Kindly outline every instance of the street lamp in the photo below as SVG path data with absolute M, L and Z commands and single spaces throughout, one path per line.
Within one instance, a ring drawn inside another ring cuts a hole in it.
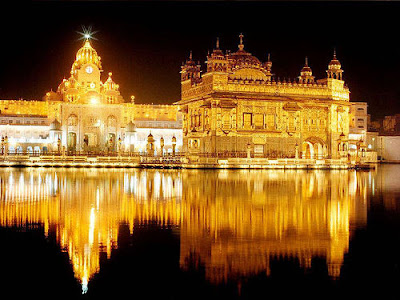
M 57 147 L 58 155 L 62 154 L 61 153 L 61 141 L 60 136 L 57 141 Z
M 122 141 L 120 136 L 118 139 L 118 153 L 120 156 L 121 148 Z
M 161 156 L 163 156 L 164 141 L 164 139 L 165 138 L 161 137 L 160 142 L 161 152 Z
M 176 150 L 176 138 L 174 135 L 172 138 L 172 149 L 173 147 L 172 151 L 173 149 L 172 153 L 174 157 L 175 156 Z
M 6 135 L 4 139 L 4 156 L 7 156 L 8 148 L 8 136 Z

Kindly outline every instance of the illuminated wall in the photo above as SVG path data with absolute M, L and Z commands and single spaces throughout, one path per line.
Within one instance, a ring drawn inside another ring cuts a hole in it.
M 254 156 L 267 157 L 295 157 L 296 147 L 304 158 L 337 158 L 340 154 L 338 148 L 340 140 L 347 139 L 349 131 L 349 98 L 350 92 L 342 77 L 343 71 L 335 53 L 328 66 L 326 78 L 315 80 L 307 60 L 296 80 L 281 80 L 271 73 L 273 61 L 262 62 L 244 49 L 243 36 L 241 36 L 238 52 L 221 51 L 218 43 L 212 53 L 207 56 L 207 70 L 203 72 L 191 55 L 181 68 L 181 98 L 178 103 L 183 114 L 183 149 L 191 154 L 245 154 L 249 146 Z
M 13 154 L 17 148 L 24 152 L 31 152 L 30 150 L 36 147 L 37 151 L 58 151 L 57 139 L 53 136 L 61 136 L 61 146 L 65 147 L 69 154 L 77 151 L 110 153 L 118 151 L 118 139 L 122 140 L 122 149 L 146 149 L 140 142 L 135 139 L 136 135 L 132 132 L 127 132 L 127 127 L 131 122 L 136 123 L 136 128 L 148 128 L 152 130 L 163 129 L 175 129 L 175 133 L 171 135 L 177 139 L 177 144 L 181 145 L 181 129 L 182 125 L 181 116 L 177 106 L 171 105 L 157 105 L 135 104 L 135 97 L 131 96 L 130 101 L 125 101 L 119 91 L 119 85 L 115 83 L 110 71 L 107 78 L 101 79 L 103 70 L 101 58 L 91 44 L 90 40 L 86 40 L 83 45 L 77 52 L 68 78 L 64 78 L 56 90 L 47 92 L 42 101 L 14 100 L 0 100 L 0 117 L 10 125 L 14 125 L 22 120 L 24 127 L 17 129 L 18 133 L 0 126 L 0 136 L 7 136 L 14 144 L 11 149 Z M 47 127 L 47 133 L 32 140 L 30 124 L 24 121 L 27 117 L 40 119 L 44 117 Z M 49 134 L 52 129 L 59 130 L 61 134 L 53 135 Z M 166 146 L 172 148 L 171 142 L 167 138 L 165 142 Z

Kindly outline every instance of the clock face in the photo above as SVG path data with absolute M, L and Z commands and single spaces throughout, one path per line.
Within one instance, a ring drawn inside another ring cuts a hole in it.
M 89 66 L 87 66 L 85 70 L 87 72 L 85 73 L 91 74 L 93 71 L 93 67 Z

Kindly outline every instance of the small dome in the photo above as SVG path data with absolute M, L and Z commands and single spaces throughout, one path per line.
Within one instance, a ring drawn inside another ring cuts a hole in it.
M 336 51 L 334 51 L 333 59 L 332 59 L 328 65 L 328 69 L 341 69 L 341 65 L 339 61 L 336 57 Z
M 151 133 L 149 134 L 147 139 L 148 143 L 153 143 L 155 141 L 152 134 Z
M 136 128 L 135 124 L 131 121 L 127 124 L 126 129 L 125 131 L 128 132 L 132 133 L 130 132 L 136 132 Z
M 59 131 L 61 131 L 61 124 L 56 118 L 50 125 L 50 130 Z

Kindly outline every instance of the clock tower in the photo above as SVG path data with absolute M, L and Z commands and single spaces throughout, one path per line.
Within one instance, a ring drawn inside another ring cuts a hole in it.
M 83 46 L 77 51 L 75 60 L 72 66 L 69 79 L 64 79 L 58 88 L 58 94 L 61 95 L 62 100 L 66 102 L 80 104 L 112 104 L 123 103 L 124 101 L 120 94 L 118 84 L 114 83 L 109 73 L 108 79 L 103 82 L 101 80 L 101 75 L 103 71 L 101 62 L 101 58 L 91 44 L 90 40 L 86 39 Z

